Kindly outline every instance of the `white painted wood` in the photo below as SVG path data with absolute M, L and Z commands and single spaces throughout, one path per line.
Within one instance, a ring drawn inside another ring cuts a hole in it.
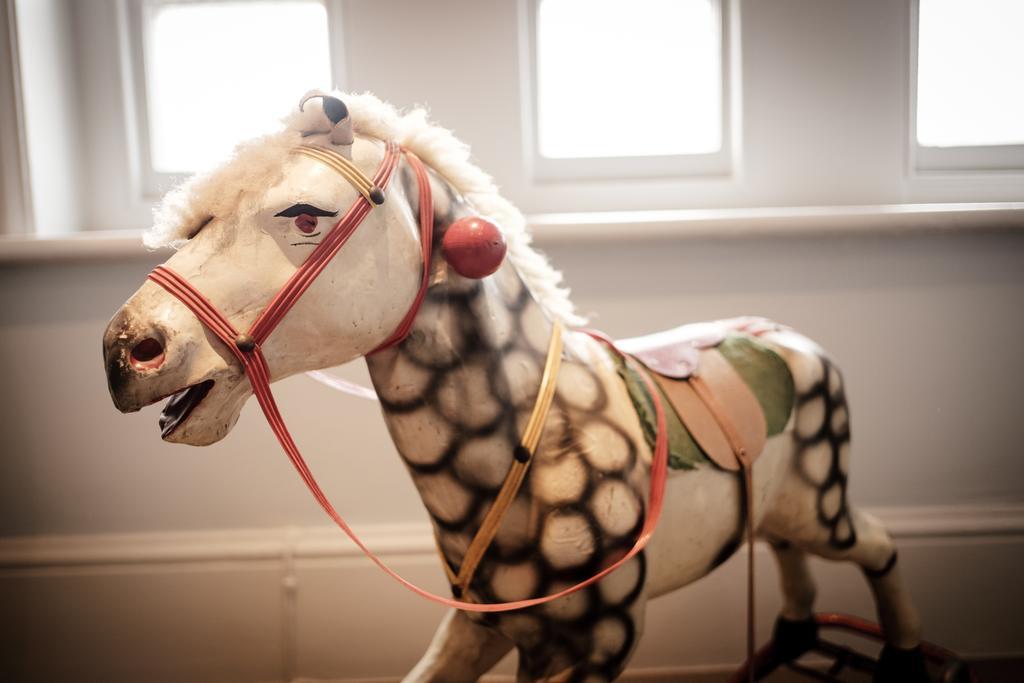
M 155 259 L 162 256 L 164 260 L 172 252 L 166 251 L 151 252 L 143 246 L 141 232 L 136 230 L 122 231 L 94 231 L 54 236 L 32 235 L 0 238 L 0 263 L 37 262 L 102 259 Z
M 301 560 L 336 560 L 362 557 L 362 553 L 333 526 L 306 526 L 301 527 L 221 529 L 124 533 L 95 533 L 91 535 L 14 537 L 0 538 L 0 569 L 52 567 L 81 567 L 105 565 L 136 565 L 179 564 L 185 562 L 248 562 L 262 560 L 278 560 L 286 556 Z M 884 520 L 896 539 L 963 539 L 999 536 L 1024 536 L 1024 503 L 994 503 L 990 504 L 868 508 L 864 511 Z M 376 553 L 387 555 L 434 557 L 436 550 L 430 525 L 425 522 L 365 525 L 355 528 L 355 532 Z
M 339 560 L 347 558 L 364 558 L 360 550 L 332 526 L 311 526 L 108 534 L 50 535 L 0 538 L 0 569 L 52 567 L 89 567 L 109 565 L 151 565 L 202 562 L 248 562 L 266 560 L 276 561 L 285 556 L 299 560 Z M 883 519 L 893 536 L 900 539 L 963 538 L 1002 536 L 1024 536 L 1024 502 L 867 508 L 863 511 Z M 436 557 L 436 547 L 430 525 L 425 522 L 362 525 L 354 530 L 376 554 L 393 556 Z
M 34 226 L 26 149 L 21 80 L 15 0 L 1 0 L 0 5 L 0 170 L 0 235 L 30 234 L 34 232 Z
M 85 197 L 83 193 L 81 167 L 85 128 L 78 106 L 81 99 L 77 80 L 73 5 L 60 0 L 15 0 L 19 55 L 17 65 L 20 69 L 22 124 L 19 133 L 27 151 L 34 229 L 39 234 L 55 234 L 79 231 L 82 227 Z
M 1016 144 L 981 146 L 931 147 L 919 144 L 917 140 L 918 58 L 920 0 L 909 0 L 909 38 L 907 83 L 906 87 L 908 102 L 907 147 L 910 175 L 912 179 L 927 179 L 931 177 L 968 178 L 980 171 L 985 171 L 1024 178 L 1024 144 Z
M 870 206 L 801 207 L 777 207 L 750 209 L 682 210 L 619 212 L 589 212 L 533 215 L 529 221 L 539 244 L 588 241 L 634 242 L 648 239 L 731 238 L 844 235 L 877 233 L 884 234 L 926 233 L 940 231 L 1021 229 L 1024 225 L 1024 203 L 971 203 L 967 204 L 909 204 Z
M 539 118 L 538 101 L 537 18 L 540 0 L 519 0 L 518 30 L 520 35 L 520 86 L 523 123 L 522 138 L 525 175 L 534 183 L 549 181 L 585 181 L 682 176 L 695 177 L 729 177 L 734 170 L 733 156 L 739 154 L 739 119 L 733 116 L 739 102 L 737 85 L 741 77 L 738 68 L 739 56 L 734 38 L 738 36 L 738 3 L 733 0 L 711 0 L 716 18 L 720 48 L 721 108 L 721 148 L 714 153 L 636 157 L 548 159 L 539 153 L 538 137 Z M 609 100 L 592 103 L 594 115 L 608 120 L 608 135 L 622 135 L 628 126 L 612 93 L 608 92 Z M 646 64 L 643 68 L 656 70 L 658 65 Z
M 1019 231 L 1024 228 L 1024 202 L 995 203 L 907 204 L 872 206 L 803 207 L 775 207 L 744 209 L 681 210 L 540 214 L 527 217 L 539 246 L 590 242 L 629 243 L 670 238 L 683 239 L 815 236 L 844 236 L 861 234 L 902 235 L 913 233 L 988 231 Z M 99 231 L 54 237 L 24 236 L 0 239 L 0 263 L 39 262 L 124 258 L 152 259 L 159 255 L 170 255 L 169 251 L 148 252 L 142 245 L 141 232 L 133 230 Z
M 133 184 L 140 200 L 147 203 L 154 203 L 170 188 L 182 182 L 188 175 L 157 171 L 152 166 L 152 148 L 147 75 L 147 46 L 151 39 L 151 27 L 149 23 L 153 15 L 153 7 L 162 3 L 173 4 L 178 0 L 157 0 L 151 3 L 140 0 L 123 0 L 118 7 L 118 23 L 100 29 L 117 39 L 122 73 L 125 80 L 124 112 L 131 128 L 124 133 L 130 157 L 128 166 L 133 170 Z M 341 41 L 344 29 L 342 0 L 320 0 L 325 7 L 330 53 L 331 87 L 342 88 L 346 82 L 344 46 Z M 281 102 L 280 114 L 285 114 L 294 103 Z M 215 105 L 234 106 L 245 106 L 238 102 L 222 102 Z M 309 89 L 297 86 L 298 94 Z

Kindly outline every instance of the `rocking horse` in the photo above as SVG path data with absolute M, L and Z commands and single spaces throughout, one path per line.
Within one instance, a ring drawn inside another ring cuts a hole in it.
M 849 420 L 841 373 L 820 347 L 791 329 L 763 319 L 746 318 L 691 325 L 648 337 L 614 342 L 582 327 L 556 272 L 532 246 L 522 215 L 498 194 L 490 178 L 469 162 L 468 148 L 417 110 L 404 115 L 370 95 L 340 96 L 313 91 L 278 131 L 241 145 L 223 166 L 189 181 L 166 197 L 146 241 L 179 248 L 115 314 L 103 338 L 109 389 L 116 407 L 127 413 L 170 397 L 159 419 L 163 439 L 198 446 L 219 441 L 232 429 L 247 398 L 254 394 L 286 453 L 326 513 L 387 572 L 391 571 L 358 541 L 317 484 L 276 407 L 270 382 L 365 357 L 386 424 L 430 516 L 453 597 L 434 596 L 394 576 L 414 590 L 452 608 L 408 681 L 474 681 L 514 646 L 519 652 L 519 680 L 613 681 L 623 671 L 641 635 L 647 601 L 701 578 L 756 536 L 770 543 L 780 570 L 784 602 L 773 641 L 790 660 L 815 643 L 814 590 L 806 553 L 859 565 L 874 594 L 885 643 L 874 678 L 880 681 L 927 681 L 916 613 L 900 581 L 896 550 L 882 523 L 848 503 Z

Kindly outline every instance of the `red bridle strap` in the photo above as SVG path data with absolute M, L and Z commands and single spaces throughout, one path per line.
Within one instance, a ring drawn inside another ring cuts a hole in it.
M 400 343 L 409 333 L 423 301 L 429 286 L 432 255 L 434 215 L 433 208 L 432 193 L 429 176 L 425 166 L 415 154 L 405 150 L 405 157 L 417 178 L 420 233 L 423 269 L 420 287 L 415 299 L 401 322 L 391 336 L 370 353 L 375 353 Z
M 269 335 L 351 236 L 373 208 L 373 204 L 361 194 L 348 211 L 314 250 L 270 302 L 251 327 L 249 335 L 257 345 L 263 343 Z M 385 155 L 373 178 L 374 183 L 384 191 L 387 187 L 400 158 L 401 148 L 395 143 L 390 141 L 385 144 Z
M 599 581 L 639 553 L 648 543 L 660 519 L 667 477 L 668 443 L 664 412 L 656 387 L 644 372 L 640 373 L 653 399 L 657 420 L 657 436 L 650 475 L 650 490 L 648 510 L 642 529 L 632 548 L 614 562 L 586 580 L 553 594 L 537 598 L 501 603 L 481 604 L 444 597 L 421 588 L 402 577 L 366 546 L 335 509 L 315 479 L 288 430 L 270 388 L 270 372 L 260 345 L 340 249 L 373 207 L 365 197 L 361 196 L 261 313 L 247 335 L 240 335 L 230 321 L 201 293 L 184 278 L 170 268 L 158 266 L 148 278 L 177 298 L 196 315 L 198 319 L 222 341 L 239 361 L 250 382 L 254 394 L 272 430 L 300 476 L 323 510 L 366 556 L 386 573 L 407 588 L 431 601 L 458 609 L 476 612 L 502 612 L 540 605 L 576 592 Z M 427 173 L 421 162 L 407 151 L 407 158 L 416 175 L 419 186 L 421 240 L 423 238 L 424 269 L 420 290 L 411 308 L 397 329 L 378 349 L 398 343 L 406 336 L 425 294 L 429 281 L 430 245 L 432 241 L 433 210 Z M 385 191 L 401 155 L 398 146 L 389 142 L 373 181 Z M 620 354 L 612 341 L 600 333 L 587 332 Z

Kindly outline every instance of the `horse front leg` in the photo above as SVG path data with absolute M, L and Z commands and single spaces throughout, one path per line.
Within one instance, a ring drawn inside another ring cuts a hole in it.
M 641 554 L 596 585 L 555 601 L 531 613 L 504 617 L 499 627 L 514 636 L 520 655 L 516 683 L 610 683 L 618 678 L 628 663 L 643 632 L 646 603 L 644 558 Z
M 402 683 L 420 683 L 433 682 L 458 683 L 475 681 L 494 666 L 513 646 L 513 642 L 493 628 L 474 621 L 464 612 L 452 608 L 443 619 L 428 649 L 419 662 L 404 679 Z

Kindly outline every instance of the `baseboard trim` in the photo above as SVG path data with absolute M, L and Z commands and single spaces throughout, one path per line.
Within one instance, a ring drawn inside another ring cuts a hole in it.
M 400 679 L 425 649 L 442 611 L 434 605 L 414 599 L 379 573 L 342 534 L 330 527 L 312 527 L 0 538 L 0 601 L 9 612 L 5 643 L 0 648 L 0 679 L 35 681 L 93 680 L 130 681 L 142 670 L 154 680 L 294 681 L 307 680 L 376 683 Z M 901 544 L 901 569 L 929 627 L 925 636 L 966 656 L 1018 655 L 1024 646 L 1010 606 L 1024 598 L 1013 571 L 1024 545 L 1024 503 L 873 509 Z M 695 682 L 720 680 L 741 658 L 744 562 L 736 557 L 701 582 L 700 589 L 677 591 L 651 604 L 646 615 L 647 634 L 624 681 L 657 683 L 683 679 Z M 439 592 L 445 588 L 429 526 L 423 523 L 367 525 L 358 530 L 366 542 L 411 581 Z M 842 563 L 815 562 L 821 608 L 870 616 L 872 606 L 860 572 Z M 758 560 L 760 635 L 766 636 L 779 601 L 772 562 Z M 490 682 L 509 680 L 513 662 L 506 659 Z
M 688 683 L 701 683 L 701 681 L 720 681 L 737 670 L 737 664 L 729 665 L 686 665 L 682 666 L 630 668 L 623 672 L 617 680 L 618 683 L 664 683 L 684 680 Z M 288 683 L 400 683 L 402 677 L 342 678 L 325 678 L 297 677 Z M 480 683 L 513 683 L 516 679 L 515 675 L 487 674 L 480 678 Z
M 998 503 L 866 508 L 866 511 L 880 518 L 896 538 L 936 538 L 1007 535 L 1018 535 L 1024 533 L 1024 503 L 1008 502 Z
M 276 561 L 285 558 L 343 558 L 360 556 L 360 551 L 333 527 L 272 527 L 255 529 L 231 529 L 74 535 L 47 535 L 0 538 L 0 568 L 54 566 L 80 566 L 171 563 Z M 373 551 L 382 555 L 418 555 L 435 552 L 429 524 L 422 523 L 368 525 L 356 528 L 356 532 Z
M 322 558 L 340 559 L 360 556 L 360 551 L 332 526 L 129 533 L 125 534 L 51 535 L 0 538 L 0 569 L 44 567 L 219 562 Z M 882 519 L 896 539 L 915 539 L 1018 535 L 1024 534 L 1024 503 L 889 507 L 871 508 L 867 510 Z M 436 550 L 429 523 L 414 523 L 365 525 L 355 530 L 373 551 L 384 556 L 435 554 Z

